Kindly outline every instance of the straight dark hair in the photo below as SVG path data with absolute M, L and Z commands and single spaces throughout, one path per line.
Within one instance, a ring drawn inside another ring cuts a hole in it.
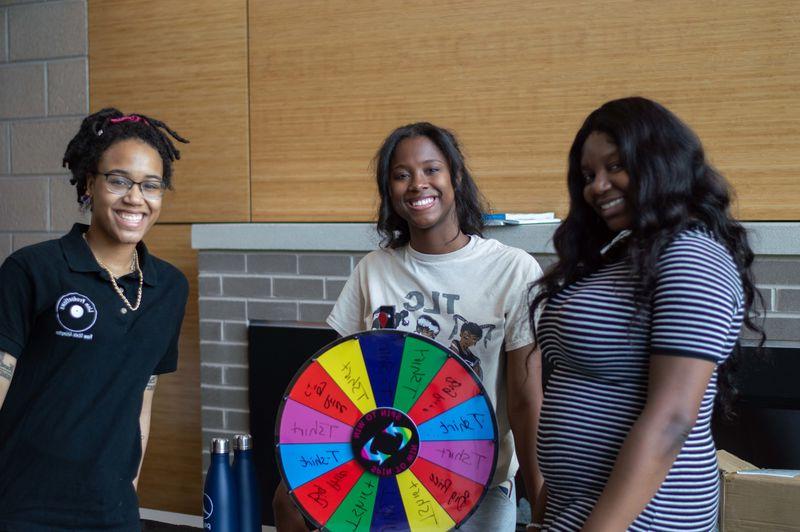
M 400 217 L 393 209 L 390 196 L 391 166 L 395 151 L 400 142 L 410 138 L 425 137 L 435 144 L 445 157 L 448 165 L 455 196 L 456 213 L 460 230 L 464 234 L 482 236 L 483 224 L 484 201 L 466 164 L 458 142 L 454 134 L 450 131 L 427 122 L 419 122 L 397 128 L 386 138 L 377 153 L 374 161 L 377 186 L 380 198 L 377 219 L 377 229 L 382 238 L 381 247 L 398 248 L 410 243 L 410 231 L 407 221 Z
M 553 243 L 559 258 L 533 287 L 539 291 L 530 308 L 530 320 L 535 332 L 534 311 L 563 288 L 598 269 L 604 260 L 601 251 L 615 235 L 583 198 L 584 181 L 581 160 L 584 143 L 592 132 L 606 133 L 617 147 L 621 164 L 628 174 L 631 183 L 626 197 L 632 213 L 631 233 L 624 245 L 631 264 L 633 278 L 637 280 L 635 302 L 638 314 L 649 304 L 655 288 L 658 259 L 663 250 L 680 231 L 696 225 L 706 228 L 730 253 L 740 275 L 744 296 L 744 325 L 758 335 L 760 347 L 765 341 L 765 334 L 757 319 L 764 309 L 763 298 L 756 288 L 751 268 L 754 257 L 745 229 L 730 214 L 731 193 L 728 183 L 707 161 L 700 141 L 693 131 L 675 115 L 658 103 L 641 97 L 629 97 L 608 102 L 591 113 L 578 131 L 569 152 L 567 182 L 570 200 L 569 214 L 554 232 Z M 720 370 L 720 398 L 726 414 L 735 393 L 729 370 L 735 362 L 732 355 Z

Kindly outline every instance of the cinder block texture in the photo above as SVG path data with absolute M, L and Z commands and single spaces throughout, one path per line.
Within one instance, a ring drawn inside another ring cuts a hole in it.
M 298 307 L 296 302 L 265 302 L 247 301 L 247 313 L 248 319 L 284 321 L 296 321 L 298 318 Z
M 268 278 L 252 277 L 222 277 L 222 295 L 226 297 L 238 297 L 265 298 L 271 296 L 271 280 Z
M 12 235 L 9 233 L 5 234 L 0 234 L 0 265 L 11 254 L 12 250 Z
M 63 174 L 68 172 L 62 165 L 63 155 L 68 143 L 77 132 L 80 125 L 81 118 L 71 118 L 67 119 L 53 119 L 40 121 L 11 123 L 11 157 L 13 174 Z
M 288 298 L 305 300 L 312 299 L 323 299 L 323 279 L 308 279 L 286 278 L 273 278 L 273 296 L 280 298 Z
M 244 321 L 246 319 L 245 310 L 245 301 L 231 301 L 206 299 L 200 298 L 200 315 L 201 319 L 212 319 L 224 320 L 224 319 Z
M 351 259 L 349 255 L 342 255 L 322 254 L 320 255 L 301 255 L 299 259 L 299 273 L 309 275 L 346 276 L 350 274 L 350 269 Z
M 753 270 L 756 282 L 760 285 L 767 284 L 781 284 L 800 285 L 800 262 L 796 259 L 789 258 L 759 257 L 754 262 Z
M 87 55 L 86 1 L 80 0 L 68 0 L 25 5 L 16 5 L 8 8 L 9 58 L 13 61 Z
M 0 175 L 6 175 L 10 173 L 10 137 L 8 124 L 4 124 L 0 123 Z
M 245 367 L 224 367 L 224 384 L 232 386 L 245 387 L 249 386 L 249 370 Z
M 228 342 L 247 342 L 247 323 L 239 323 L 223 322 L 223 341 Z
M 300 303 L 300 321 L 304 321 L 318 323 L 324 323 L 333 308 L 333 304 Z
M 201 343 L 201 359 L 204 363 L 215 364 L 231 364 L 244 365 L 248 363 L 247 352 L 247 346 L 243 345 L 234 345 L 219 343 Z
M 47 67 L 47 94 L 48 114 L 52 116 L 59 115 L 71 115 L 78 114 L 83 115 L 88 113 L 88 100 L 87 91 L 88 87 L 87 74 L 87 58 L 49 63 Z
M 298 259 L 296 255 L 288 254 L 247 254 L 247 271 L 250 273 L 283 273 L 296 274 L 298 271 Z
M 245 389 L 234 389 L 219 387 L 211 387 L 203 386 L 201 390 L 202 404 L 207 405 L 212 405 L 224 408 L 229 408 L 246 410 L 249 408 L 248 401 L 248 391 Z
M 89 224 L 91 220 L 91 216 L 90 212 L 82 212 L 77 201 L 77 195 L 75 186 L 70 184 L 67 177 L 50 178 L 50 222 L 52 230 L 66 232 L 70 230 L 74 223 L 79 222 Z
M 201 321 L 199 327 L 199 336 L 201 341 L 222 341 L 222 322 L 216 321 Z
M 202 427 L 208 429 L 223 429 L 223 411 L 214 409 L 207 408 L 203 408 L 201 412 L 202 420 Z
M 198 260 L 198 267 L 200 272 L 207 272 L 211 273 L 216 272 L 245 272 L 245 259 L 243 254 L 237 253 L 214 253 L 200 252 Z
M 201 366 L 201 384 L 218 385 L 222 385 L 222 377 L 223 371 L 222 366 L 210 366 L 203 364 Z
M 325 279 L 325 299 L 335 301 L 340 294 L 346 282 L 345 280 L 337 280 Z
M 777 310 L 783 312 L 800 313 L 800 288 L 796 289 L 779 289 L 777 292 Z M 800 267 L 800 263 L 798 263 L 796 267 Z M 798 336 L 800 336 L 800 329 L 798 332 Z M 800 321 L 797 326 L 800 327 Z
M 226 410 L 225 413 L 225 426 L 226 430 L 231 430 L 240 433 L 250 433 L 250 412 L 242 412 Z
M 15 251 L 24 247 L 25 247 L 49 240 L 60 238 L 64 234 L 60 232 L 28 232 L 24 233 L 13 233 L 13 250 Z
M 6 23 L 7 13 L 5 9 L 0 9 L 0 63 L 8 61 L 7 51 L 6 40 Z M 4 1 L 0 1 L 0 6 L 4 5 Z
M 800 341 L 800 317 L 771 317 L 767 316 L 766 325 L 765 329 L 768 341 Z
M 41 64 L 6 64 L 0 67 L 0 108 L 0 119 L 31 117 L 37 117 L 45 115 L 45 77 L 44 72 L 45 66 Z
M 221 295 L 221 279 L 218 277 L 199 277 L 199 296 L 216 296 Z
M 782 317 L 768 316 L 764 324 L 764 328 L 767 338 L 767 342 L 780 341 L 800 341 L 800 317 Z M 743 327 L 741 337 L 747 339 L 758 339 L 757 335 L 749 330 Z
M 48 179 L 31 178 L 27 179 L 0 179 L 0 230 L 24 230 L 43 231 L 47 230 L 47 223 Z
M 754 302 L 754 309 L 761 313 L 765 311 L 771 311 L 775 310 L 773 305 L 775 298 L 774 289 L 767 287 L 760 286 L 756 286 L 756 288 L 760 294 L 763 299 L 763 306 L 757 297 Z

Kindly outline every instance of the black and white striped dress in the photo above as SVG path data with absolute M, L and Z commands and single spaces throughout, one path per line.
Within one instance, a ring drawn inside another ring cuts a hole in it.
M 741 328 L 743 315 L 743 293 L 737 269 L 727 250 L 703 229 L 692 229 L 681 232 L 665 249 L 659 259 L 657 283 L 650 309 L 634 321 L 633 288 L 629 265 L 625 259 L 610 264 L 562 290 L 548 302 L 540 317 L 539 332 L 543 355 L 555 366 L 544 396 L 537 446 L 540 464 L 549 491 L 545 527 L 551 531 L 575 531 L 581 528 L 602 492 L 622 444 L 646 402 L 649 360 L 651 353 L 702 358 L 721 364 L 731 353 Z M 634 522 L 629 530 L 714 530 L 719 498 L 717 465 L 710 424 L 718 377 L 715 370 L 703 396 L 697 422 L 656 495 Z

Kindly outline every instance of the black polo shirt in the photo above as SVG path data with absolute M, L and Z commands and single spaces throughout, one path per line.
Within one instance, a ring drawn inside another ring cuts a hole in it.
M 0 349 L 18 358 L 16 370 L 0 414 L 0 530 L 33 532 L 41 530 L 68 529 L 139 530 L 138 501 L 132 485 L 141 456 L 140 414 L 144 389 L 151 375 L 176 371 L 179 333 L 188 293 L 187 278 L 175 267 L 149 254 L 141 242 L 137 248 L 144 279 L 141 307 L 132 313 L 111 286 L 108 274 L 99 267 L 82 235 L 88 227 L 77 223 L 66 237 L 19 249 L 0 266 Z M 135 304 L 139 276 L 134 273 L 117 280 L 131 303 Z

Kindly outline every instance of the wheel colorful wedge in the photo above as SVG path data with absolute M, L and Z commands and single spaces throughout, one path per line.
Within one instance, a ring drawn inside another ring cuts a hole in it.
M 319 351 L 300 369 L 287 390 L 276 421 L 276 457 L 283 478 L 296 504 L 308 519 L 323 530 L 364 532 L 372 530 L 446 530 L 461 525 L 479 505 L 493 476 L 497 458 L 497 429 L 493 408 L 479 379 L 458 356 L 435 342 L 417 334 L 385 329 L 360 333 L 337 340 Z

